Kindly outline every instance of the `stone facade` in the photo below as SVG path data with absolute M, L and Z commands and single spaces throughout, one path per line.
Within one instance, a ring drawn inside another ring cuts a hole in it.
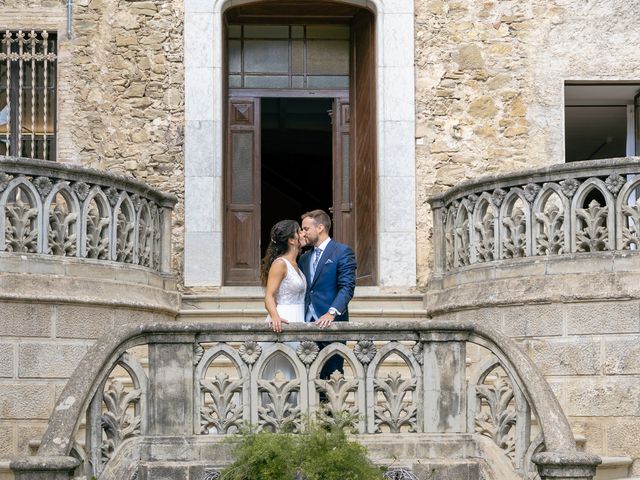
M 509 295 L 509 291 L 528 292 L 521 286 L 538 272 L 539 265 L 519 263 L 500 285 L 492 284 L 504 296 L 499 303 L 487 300 L 492 287 L 480 274 L 453 298 L 454 289 L 428 281 L 433 269 L 433 224 L 427 198 L 461 182 L 482 176 L 564 163 L 564 80 L 614 81 L 639 80 L 640 56 L 635 35 L 640 3 L 621 0 L 508 0 L 479 2 L 475 0 L 416 0 L 411 8 L 404 1 L 392 2 L 395 15 L 415 14 L 413 48 L 415 67 L 415 117 L 400 120 L 415 127 L 415 148 L 403 137 L 401 146 L 389 140 L 384 148 L 409 156 L 398 168 L 415 163 L 415 171 L 402 173 L 401 191 L 415 179 L 415 210 L 395 219 L 407 234 L 406 218 L 416 218 L 415 272 L 418 288 L 425 291 L 432 318 L 468 319 L 492 325 L 518 341 L 547 377 L 576 432 L 585 434 L 587 452 L 640 459 L 639 363 L 636 357 L 640 335 L 640 292 L 632 289 L 621 297 L 619 287 L 636 281 L 637 258 L 616 259 L 629 267 L 607 282 L 599 275 L 611 266 L 599 257 L 587 265 L 571 258 L 550 266 L 562 274 L 533 297 Z M 131 175 L 180 199 L 173 214 L 173 267 L 182 280 L 184 251 L 186 152 L 185 50 L 199 58 L 202 46 L 197 20 L 212 9 L 208 2 L 192 2 L 190 13 L 180 1 L 81 0 L 73 3 L 72 38 L 66 36 L 66 5 L 60 1 L 2 0 L 0 6 L 1 27 L 57 30 L 59 39 L 57 132 L 59 161 Z M 116 306 L 103 299 L 124 292 L 115 286 L 128 273 L 105 273 L 115 288 L 103 298 L 38 301 L 37 297 L 0 299 L 3 316 L 0 322 L 0 459 L 28 451 L 28 441 L 39 436 L 72 367 L 105 328 L 130 321 L 171 320 L 178 308 L 173 281 L 163 284 L 165 299 L 139 304 L 149 294 L 150 284 Z M 65 285 L 53 270 L 37 272 L 38 266 L 28 273 L 38 274 L 33 291 L 72 290 L 91 276 L 91 271 Z M 587 283 L 597 295 L 559 299 L 568 284 L 578 289 Z M 393 46 L 408 41 L 390 36 L 382 55 L 394 56 Z M 182 37 L 187 14 L 195 21 L 190 36 Z M 387 139 L 393 139 L 393 118 L 380 118 L 388 123 Z M 403 256 L 402 245 L 390 242 L 392 254 Z M 213 124 L 203 124 L 202 136 L 212 132 Z M 632 472 L 640 475 L 640 464 L 635 459 Z M 466 304 L 454 303 L 467 294 Z M 205 160 L 215 152 L 206 150 Z
M 427 0 L 416 3 L 416 138 L 421 139 L 416 147 L 417 181 L 418 283 L 424 285 L 428 276 L 431 252 L 430 233 L 431 217 L 424 199 L 464 180 L 488 174 L 516 171 L 564 162 L 564 97 L 563 84 L 565 80 L 638 80 L 640 56 L 627 32 L 632 32 L 632 18 L 640 12 L 640 5 L 634 2 L 562 1 L 535 0 L 525 1 L 458 1 Z

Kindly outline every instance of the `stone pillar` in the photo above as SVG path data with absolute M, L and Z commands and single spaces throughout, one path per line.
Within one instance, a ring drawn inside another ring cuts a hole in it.
M 446 261 L 446 241 L 445 236 L 444 223 L 446 216 L 446 212 L 444 209 L 444 203 L 439 200 L 434 202 L 431 206 L 433 214 L 433 224 L 432 228 L 433 234 L 433 253 L 434 257 L 433 270 L 433 275 L 440 275 L 444 273 Z
M 149 395 L 147 417 L 148 435 L 192 435 L 194 431 L 193 397 L 194 393 L 193 336 L 185 335 L 184 338 L 177 336 L 171 338 L 172 343 L 149 343 Z
M 467 425 L 466 416 L 466 380 L 465 375 L 466 363 L 466 338 L 457 333 L 431 332 L 424 336 L 424 383 L 425 433 L 455 433 L 466 432 Z
M 534 455 L 532 460 L 537 466 L 541 480 L 592 480 L 595 475 L 597 466 L 601 463 L 600 457 L 593 455 L 575 451 L 573 452 L 542 452 Z
M 172 209 L 168 207 L 161 207 L 161 218 L 160 259 L 160 271 L 163 273 L 171 273 L 171 253 L 172 231 Z
M 16 459 L 10 463 L 10 467 L 14 474 L 16 480 L 68 480 L 72 478 L 74 470 L 81 463 L 76 458 L 64 456 L 35 456 Z

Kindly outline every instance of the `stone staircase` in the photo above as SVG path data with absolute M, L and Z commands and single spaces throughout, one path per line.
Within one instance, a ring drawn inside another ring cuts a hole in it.
M 237 288 L 223 288 L 218 295 L 200 295 L 192 294 L 184 295 L 182 299 L 182 307 L 178 316 L 179 322 L 219 322 L 223 323 L 252 321 L 263 322 L 266 315 L 263 303 L 262 289 L 239 287 Z M 423 304 L 423 295 L 413 293 L 381 293 L 373 289 L 364 288 L 356 290 L 356 295 L 349 307 L 351 322 L 362 323 L 396 321 L 414 321 L 426 318 L 427 314 Z M 640 480 L 640 477 L 631 477 L 629 471 L 633 459 L 626 457 L 602 457 L 603 463 L 598 469 L 595 480 Z M 8 467 L 8 462 L 1 462 L 0 467 L 0 480 L 8 480 L 14 478 Z M 455 468 L 469 472 L 469 479 L 476 478 L 477 465 L 468 465 L 464 462 Z M 576 441 L 579 450 L 586 450 L 587 438 L 577 434 Z M 40 442 L 35 440 L 29 444 L 32 454 L 36 451 Z M 147 368 L 147 358 L 140 358 L 142 365 Z M 456 472 L 452 478 L 465 478 Z M 434 467 L 425 464 L 421 467 L 428 469 Z M 375 449 L 375 444 L 367 447 Z M 387 464 L 393 464 L 392 458 Z
M 178 321 L 189 322 L 215 321 L 230 322 L 264 321 L 267 315 L 263 301 L 263 289 L 258 287 L 226 287 L 217 295 L 182 295 L 182 307 L 178 317 Z M 403 320 L 412 321 L 426 318 L 427 313 L 423 303 L 423 295 L 411 293 L 402 294 L 394 293 L 390 294 L 380 293 L 375 289 L 364 288 L 356 288 L 356 295 L 349 305 L 350 321 L 359 323 L 374 322 L 399 321 Z
M 210 321 L 229 322 L 264 321 L 266 314 L 263 301 L 263 292 L 262 288 L 246 287 L 224 287 L 218 295 L 185 294 L 182 298 L 182 307 L 178 317 L 178 321 L 189 322 Z M 356 294 L 349 305 L 350 321 L 361 323 L 405 320 L 412 321 L 426 318 L 427 314 L 423 301 L 423 295 L 418 293 L 382 293 L 372 288 L 356 288 Z M 640 480 L 640 477 L 629 477 L 629 471 L 632 461 L 629 457 L 610 457 L 602 457 L 603 462 L 598 468 L 595 480 Z M 576 441 L 579 450 L 584 451 L 587 440 L 584 436 L 576 435 Z

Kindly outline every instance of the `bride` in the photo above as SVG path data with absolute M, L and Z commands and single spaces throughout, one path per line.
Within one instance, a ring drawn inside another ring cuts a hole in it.
M 278 333 L 282 331 L 283 324 L 304 322 L 304 302 L 306 286 L 306 278 L 297 265 L 297 258 L 305 240 L 299 224 L 293 220 L 282 220 L 273 226 L 270 233 L 270 243 L 261 264 L 261 279 L 265 289 L 265 306 L 268 313 L 267 321 L 274 332 Z M 285 378 L 290 379 L 295 377 L 295 371 L 292 364 L 284 356 L 277 354 L 270 359 L 263 372 L 262 378 L 273 379 L 277 371 L 281 371 Z M 295 352 L 300 342 L 286 342 Z M 262 348 L 271 347 L 272 343 L 264 343 Z

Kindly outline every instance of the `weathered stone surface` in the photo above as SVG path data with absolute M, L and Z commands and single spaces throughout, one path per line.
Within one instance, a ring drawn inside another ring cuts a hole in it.
M 173 465 L 169 463 L 163 464 L 161 461 L 156 463 L 149 463 L 140 467 L 140 476 L 141 480 L 189 480 L 189 466 L 182 464 L 175 464 Z
M 47 337 L 51 335 L 51 327 L 54 311 L 52 306 L 45 304 L 27 304 L 15 302 L 0 302 L 0 309 L 3 313 L 0 317 L 0 336 L 41 337 Z
M 600 419 L 594 418 L 570 418 L 571 425 L 573 430 L 576 435 L 583 435 L 585 439 L 584 450 L 588 453 L 602 454 L 605 450 L 605 435 L 606 427 Z M 578 445 L 579 450 L 583 445 Z
M 480 118 L 484 118 L 493 117 L 497 113 L 497 109 L 494 101 L 491 97 L 485 96 L 479 98 L 475 100 L 470 104 L 468 112 L 471 116 Z
M 458 320 L 463 321 L 473 321 L 496 329 L 501 331 L 503 327 L 503 318 L 504 310 L 500 308 L 482 308 L 484 309 L 465 310 L 458 313 Z
M 46 422 L 33 422 L 17 423 L 17 442 L 16 455 L 34 455 L 36 452 L 33 448 L 29 446 L 29 442 L 36 440 L 40 440 L 46 428 Z
M 56 337 L 63 338 L 85 338 L 90 339 L 97 338 L 103 335 L 105 331 L 113 327 L 114 321 L 115 310 L 101 307 L 89 307 L 73 305 L 69 306 L 64 305 L 56 307 Z
M 567 334 L 576 334 L 617 333 L 635 333 L 639 331 L 640 327 L 640 310 L 637 302 L 633 301 L 617 301 L 615 302 L 589 303 L 573 304 L 567 306 Z
M 528 346 L 527 350 L 528 354 L 545 375 L 594 375 L 601 371 L 600 349 L 601 345 L 599 341 L 591 341 L 579 339 L 551 339 L 543 341 L 530 340 L 526 342 Z
M 14 424 L 0 424 L 0 458 L 7 458 L 14 454 Z
M 513 337 L 521 336 L 534 337 L 563 335 L 564 317 L 563 309 L 557 305 L 553 304 L 542 304 L 540 305 L 519 305 L 504 308 L 504 333 Z
M 567 404 L 566 413 L 570 416 L 594 416 L 615 417 L 640 415 L 640 381 L 633 377 L 601 377 L 599 378 L 580 378 L 567 380 Z
M 441 480 L 476 480 L 480 478 L 480 471 L 478 462 L 472 461 L 461 461 L 433 462 L 426 461 L 413 466 L 413 473 L 419 478 L 431 478 Z
M 52 401 L 52 393 L 49 385 L 40 383 L 36 384 L 23 382 L 21 383 L 4 383 L 0 384 L 0 419 L 47 419 L 53 406 Z
M 73 372 L 77 366 L 79 361 L 84 355 L 88 349 L 88 345 L 53 343 L 20 343 L 18 353 L 18 374 L 20 378 L 68 378 Z
M 640 374 L 640 338 L 635 336 L 629 336 L 625 338 L 607 339 L 604 342 L 605 354 L 604 373 L 608 375 L 623 374 Z
M 608 452 L 612 455 L 629 456 L 636 458 L 640 457 L 640 420 L 636 417 L 622 418 L 616 419 L 606 427 L 606 431 Z
M 0 377 L 10 378 L 14 376 L 14 345 L 10 343 L 0 343 Z

